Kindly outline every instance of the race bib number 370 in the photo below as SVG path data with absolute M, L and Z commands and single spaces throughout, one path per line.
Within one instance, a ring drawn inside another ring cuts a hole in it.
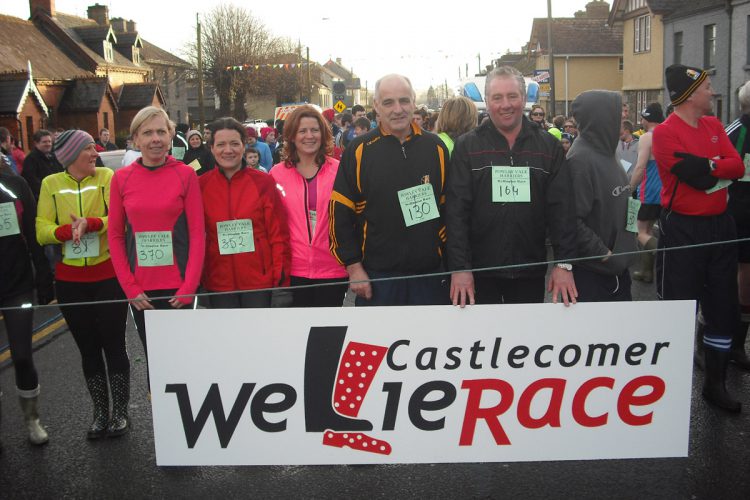
M 217 235 L 220 255 L 226 255 L 253 252 L 255 252 L 252 220 L 248 219 L 241 219 L 239 220 L 234 220 L 217 222 Z
M 498 203 L 511 203 L 530 202 L 530 174 L 529 167 L 492 166 L 492 201 Z
M 420 185 L 398 191 L 398 196 L 406 227 L 410 226 L 438 218 L 439 214 L 433 190 L 432 184 L 422 184 Z
M 135 233 L 137 256 L 138 266 L 143 267 L 172 266 L 174 262 L 173 254 L 172 235 L 170 231 L 145 231 Z

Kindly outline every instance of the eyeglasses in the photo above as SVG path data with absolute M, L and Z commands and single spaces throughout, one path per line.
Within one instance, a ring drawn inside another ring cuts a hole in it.
M 533 111 L 532 116 L 542 116 L 542 117 L 544 116 L 544 112 L 534 112 Z

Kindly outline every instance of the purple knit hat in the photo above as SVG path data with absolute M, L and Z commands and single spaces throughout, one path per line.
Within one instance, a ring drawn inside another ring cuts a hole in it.
M 95 142 L 92 136 L 83 130 L 67 130 L 59 135 L 54 144 L 54 154 L 62 166 L 66 169 L 75 161 L 83 150 L 90 144 L 94 144 Z

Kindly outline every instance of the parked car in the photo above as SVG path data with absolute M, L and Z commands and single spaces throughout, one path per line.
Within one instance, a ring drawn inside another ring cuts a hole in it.
M 123 166 L 122 161 L 126 151 L 125 149 L 118 149 L 120 150 L 108 151 L 99 153 L 99 157 L 100 157 L 104 166 L 116 171 Z

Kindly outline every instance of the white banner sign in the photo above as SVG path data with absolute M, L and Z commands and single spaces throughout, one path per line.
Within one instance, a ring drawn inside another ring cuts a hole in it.
M 690 413 L 694 301 L 558 305 L 553 304 L 478 306 L 461 309 L 449 306 L 423 307 L 146 311 L 156 453 L 158 465 L 309 464 L 528 461 L 687 456 Z

